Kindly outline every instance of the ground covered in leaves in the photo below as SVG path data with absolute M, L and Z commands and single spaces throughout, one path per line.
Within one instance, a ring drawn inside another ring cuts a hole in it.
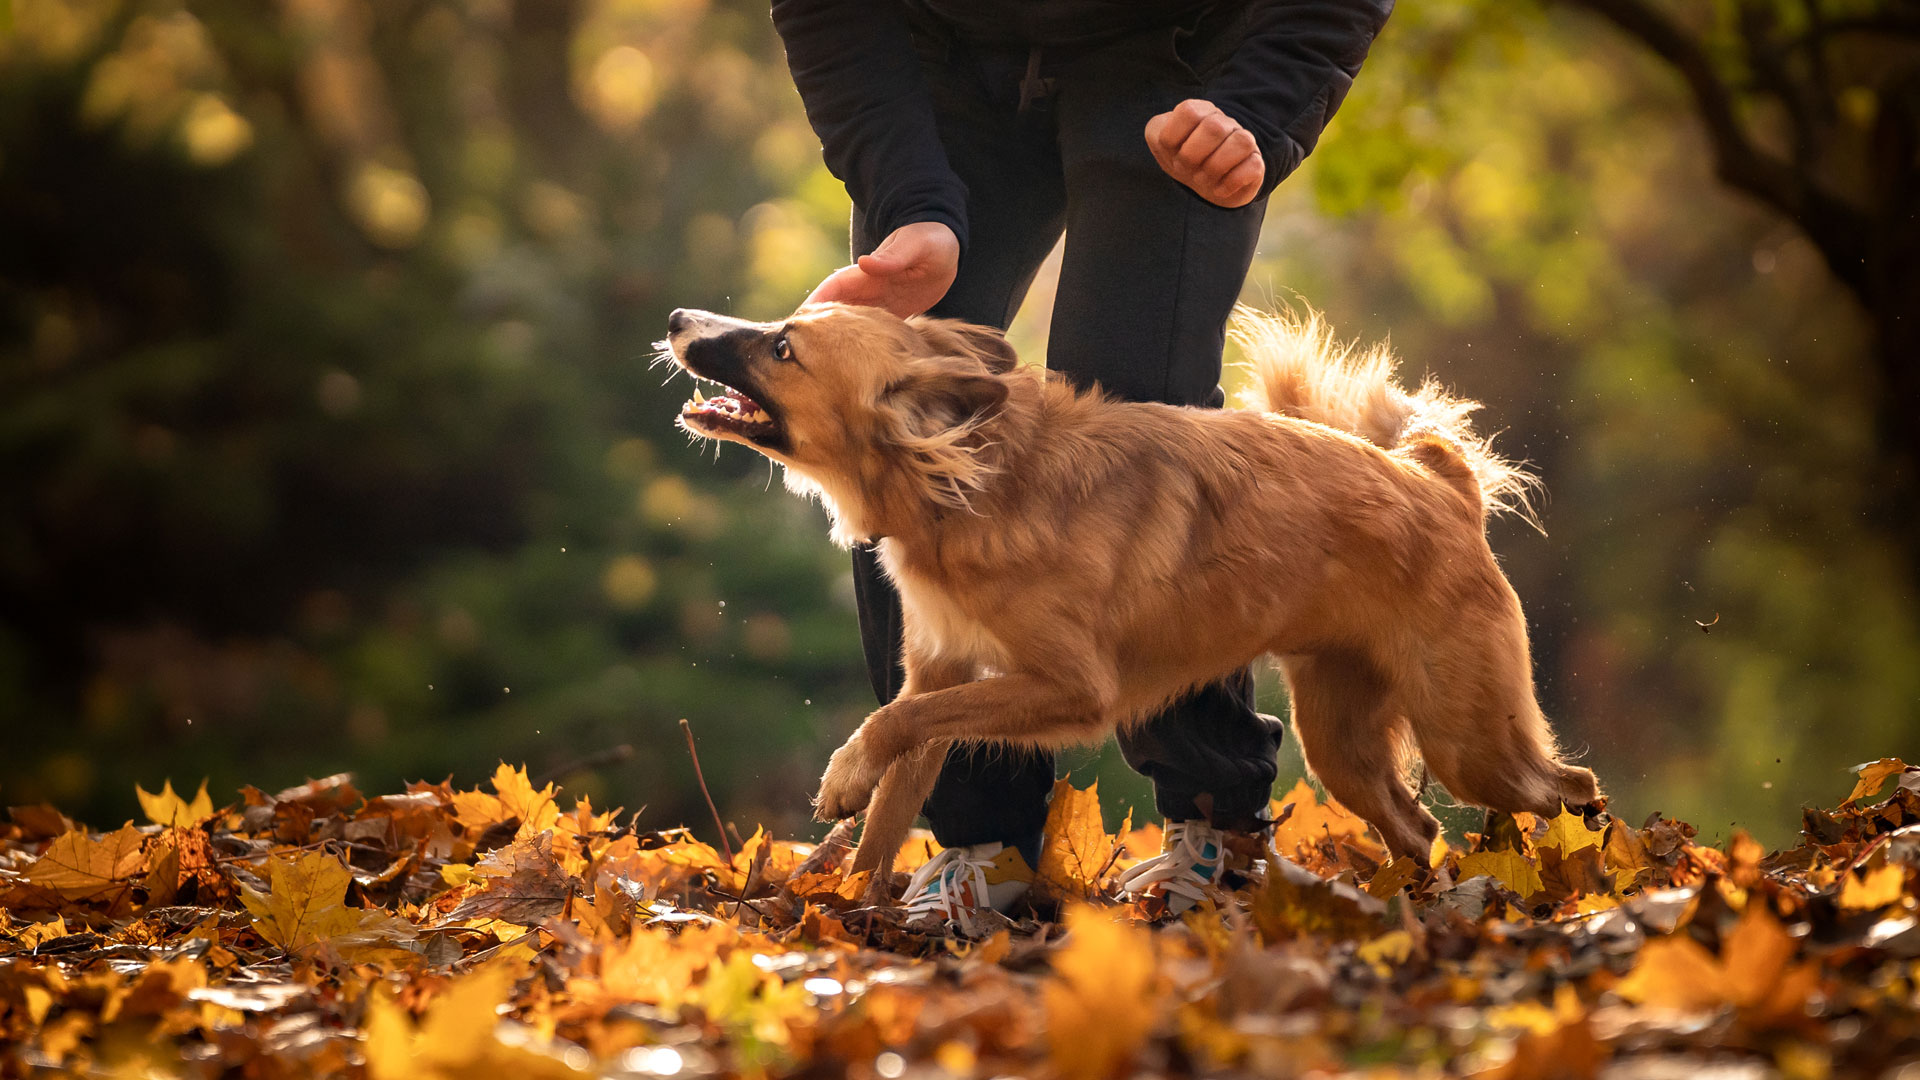
M 0 831 L 0 1075 L 494 1077 L 658 1076 L 991 1077 L 1458 1075 L 1501 1077 L 1867 1077 L 1920 1072 L 1920 770 L 1891 759 L 1863 766 L 1852 794 L 1833 811 L 1808 810 L 1799 846 L 1771 854 L 1741 833 L 1721 848 L 1698 845 L 1693 827 L 1671 820 L 1502 817 L 1423 867 L 1390 860 L 1358 820 L 1301 785 L 1276 805 L 1275 856 L 1265 884 L 1166 925 L 1151 926 L 1109 894 L 1118 871 L 1159 848 L 1157 827 L 1105 832 L 1094 792 L 1056 789 L 1035 913 L 963 941 L 908 932 L 889 911 L 860 908 L 864 882 L 842 878 L 837 836 L 817 847 L 754 835 L 729 854 L 678 830 L 647 832 L 503 765 L 483 791 L 420 783 L 403 793 L 365 797 L 342 775 L 215 809 L 206 795 L 139 794 L 149 822 L 97 833 L 44 806 L 14 808 Z M 916 838 L 903 853 L 903 870 L 929 857 L 932 842 Z

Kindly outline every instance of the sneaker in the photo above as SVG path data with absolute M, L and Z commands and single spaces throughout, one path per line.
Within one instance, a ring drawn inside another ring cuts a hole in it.
M 966 931 L 985 908 L 1006 914 L 1027 892 L 1035 876 L 1018 849 L 997 842 L 946 848 L 913 874 L 902 899 L 908 925 L 939 927 L 955 925 Z
M 1235 889 L 1259 879 L 1263 868 L 1250 852 L 1260 846 L 1259 837 L 1218 829 L 1201 820 L 1171 822 L 1165 828 L 1162 853 L 1133 866 L 1119 880 L 1123 899 L 1140 904 L 1150 916 L 1179 915 L 1195 907 L 1217 889 Z

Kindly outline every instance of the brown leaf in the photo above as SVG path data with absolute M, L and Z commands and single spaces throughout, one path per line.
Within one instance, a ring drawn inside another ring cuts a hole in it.
M 535 925 L 560 912 L 573 891 L 573 884 L 554 857 L 552 847 L 554 834 L 548 830 L 493 851 L 474 868 L 480 888 L 446 916 L 447 922 L 475 918 L 493 918 L 524 926 Z
M 145 873 L 148 868 L 142 849 L 145 837 L 135 828 L 129 824 L 115 833 L 102 835 L 96 840 L 83 831 L 76 830 L 55 838 L 46 851 L 28 870 L 28 881 L 55 891 L 65 899 L 107 901 L 124 896 L 134 878 Z

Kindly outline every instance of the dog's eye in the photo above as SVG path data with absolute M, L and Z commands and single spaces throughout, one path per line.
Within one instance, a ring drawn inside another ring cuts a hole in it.
M 786 335 L 782 334 L 776 338 L 773 344 L 773 352 L 778 361 L 789 362 L 794 359 L 790 343 Z

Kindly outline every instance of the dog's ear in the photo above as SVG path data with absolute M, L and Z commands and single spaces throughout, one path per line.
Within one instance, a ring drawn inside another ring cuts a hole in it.
M 917 373 L 888 387 L 888 396 L 912 413 L 919 422 L 913 425 L 922 435 L 959 426 L 978 416 L 997 410 L 1010 395 L 1006 383 L 996 374 L 939 369 Z
M 977 360 L 996 374 L 1006 374 L 1018 365 L 1018 355 L 1002 332 L 990 326 L 971 323 L 960 320 L 915 316 L 908 321 L 935 354 L 966 356 Z

